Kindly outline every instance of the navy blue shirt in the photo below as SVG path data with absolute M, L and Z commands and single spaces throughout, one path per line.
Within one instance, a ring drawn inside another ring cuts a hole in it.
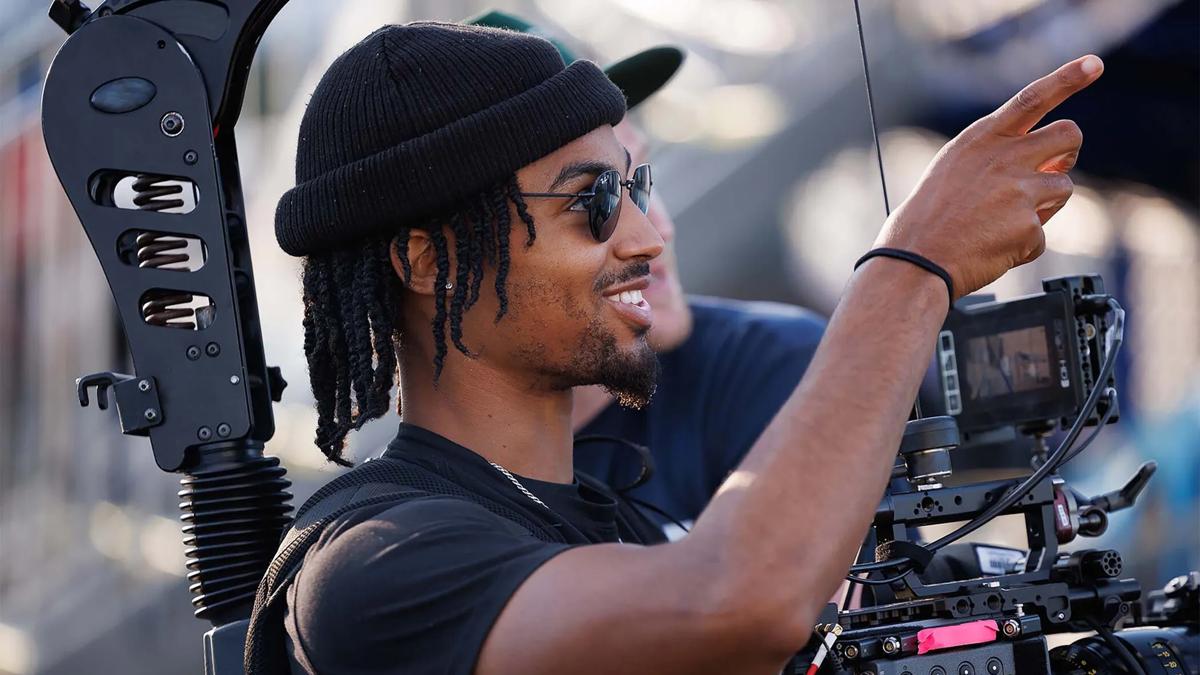
M 799 382 L 813 355 L 824 330 L 825 321 L 811 311 L 776 303 L 739 301 L 701 297 L 688 298 L 695 319 L 692 333 L 680 347 L 659 356 L 662 368 L 658 388 L 649 407 L 635 411 L 611 404 L 579 432 L 579 436 L 600 434 L 618 437 L 649 447 L 656 470 L 650 480 L 627 494 L 656 506 L 686 525 L 697 517 L 724 479 L 740 462 Z M 631 483 L 638 475 L 642 462 L 636 452 L 611 442 L 577 444 L 574 467 L 617 488 Z

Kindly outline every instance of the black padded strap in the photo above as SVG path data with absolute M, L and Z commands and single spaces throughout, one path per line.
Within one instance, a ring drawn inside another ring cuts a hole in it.
M 477 504 L 497 515 L 521 526 L 536 538 L 549 542 L 564 542 L 562 535 L 557 531 L 501 504 L 478 495 L 420 465 L 398 459 L 385 457 L 368 461 L 331 481 L 320 489 L 298 510 L 294 523 L 285 535 L 257 590 L 246 638 L 244 665 L 247 675 L 286 675 L 290 670 L 286 652 L 283 613 L 286 590 L 298 572 L 307 552 L 318 540 L 325 527 L 335 519 L 354 510 L 383 503 L 396 502 L 432 494 L 458 497 Z
M 388 484 L 376 484 L 361 487 L 349 486 L 338 492 L 326 495 L 315 504 L 306 504 L 312 517 L 304 527 L 293 526 L 286 534 L 277 553 L 258 587 L 247 632 L 244 665 L 247 675 L 284 675 L 290 671 L 284 642 L 283 605 L 282 599 L 299 570 L 307 552 L 318 539 L 325 527 L 335 519 L 353 510 L 392 501 L 399 502 L 419 493 Z

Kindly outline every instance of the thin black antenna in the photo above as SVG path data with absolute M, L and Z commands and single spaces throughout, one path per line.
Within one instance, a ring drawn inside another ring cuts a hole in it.
M 890 216 L 890 208 L 878 131 L 875 114 L 867 53 L 865 43 L 864 31 L 859 4 L 859 0 L 854 0 L 854 4 L 857 22 L 858 34 L 860 44 L 870 119 L 874 143 L 876 150 L 885 211 L 885 216 Z
M 876 151 L 883 198 L 885 209 L 885 217 L 890 216 L 891 211 L 887 188 L 881 148 L 875 114 L 871 82 L 869 71 L 869 62 L 866 49 L 864 31 L 860 8 L 858 0 L 854 0 L 854 5 L 863 66 L 871 128 Z M 919 419 L 923 418 L 918 395 L 914 401 L 912 415 L 913 419 Z

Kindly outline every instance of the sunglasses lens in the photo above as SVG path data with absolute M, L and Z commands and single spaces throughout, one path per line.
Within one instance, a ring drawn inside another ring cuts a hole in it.
M 602 173 L 597 179 L 593 187 L 594 195 L 589 205 L 589 225 L 592 233 L 598 242 L 603 242 L 610 238 L 616 226 L 619 217 L 621 202 L 621 178 L 618 172 L 610 170 Z
M 649 164 L 644 164 L 635 168 L 632 177 L 631 198 L 643 214 L 647 212 L 649 207 L 651 187 L 652 187 L 651 168 Z

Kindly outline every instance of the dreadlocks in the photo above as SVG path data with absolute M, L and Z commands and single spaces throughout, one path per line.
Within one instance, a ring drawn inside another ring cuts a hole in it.
M 533 221 L 522 198 L 514 175 L 444 216 L 401 228 L 394 237 L 376 237 L 326 253 L 307 255 L 303 265 L 304 345 L 318 416 L 315 442 L 328 459 L 342 466 L 352 466 L 342 455 L 347 433 L 388 412 L 397 370 L 397 353 L 401 341 L 399 304 L 403 287 L 390 262 L 391 246 L 396 247 L 406 283 L 412 279 L 407 250 L 410 228 L 428 230 L 436 255 L 435 315 L 433 322 L 435 379 L 441 375 L 447 350 L 447 322 L 451 342 L 464 355 L 473 356 L 463 341 L 462 316 L 479 299 L 485 261 L 496 268 L 495 291 L 499 301 L 497 321 L 508 311 L 506 283 L 509 267 L 510 201 L 527 230 L 527 246 L 532 244 L 536 235 Z M 451 271 L 445 226 L 454 234 L 456 265 Z M 447 298 L 447 285 L 453 272 L 453 293 Z

